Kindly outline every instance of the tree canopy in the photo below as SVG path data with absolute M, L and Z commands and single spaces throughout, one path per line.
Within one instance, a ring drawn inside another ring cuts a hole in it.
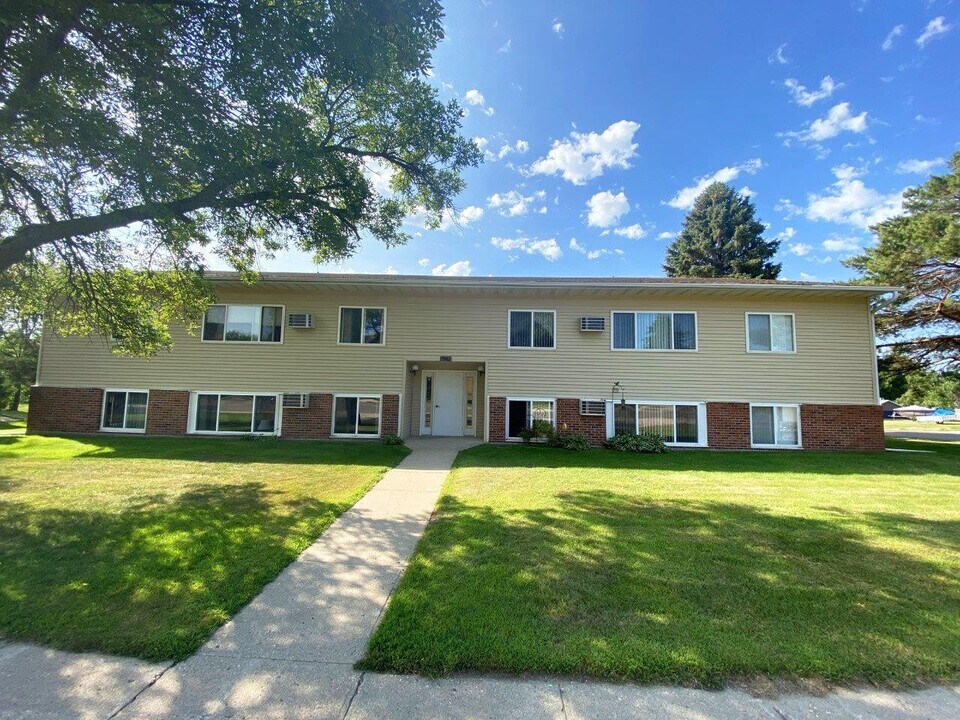
M 774 279 L 780 274 L 781 264 L 770 262 L 779 247 L 779 241 L 762 238 L 764 227 L 755 217 L 756 210 L 751 200 L 724 183 L 714 182 L 702 192 L 685 218 L 681 232 L 668 248 L 664 268 L 669 277 L 735 277 Z
M 941 369 L 960 370 L 960 152 L 953 154 L 948 174 L 930 177 L 927 182 L 904 193 L 905 214 L 887 220 L 872 228 L 878 239 L 877 244 L 846 263 L 860 271 L 865 282 L 903 287 L 895 298 L 882 301 L 876 309 L 877 328 L 883 342 L 879 345 L 915 366 L 931 366 Z
M 58 300 L 53 321 L 71 330 L 91 328 L 116 336 L 119 350 L 147 354 L 170 342 L 166 327 L 171 317 L 186 316 L 210 299 L 198 273 L 212 254 L 247 272 L 258 257 L 288 246 L 310 252 L 320 261 L 343 258 L 355 251 L 363 235 L 389 244 L 404 243 L 403 218 L 416 211 L 436 224 L 463 186 L 461 171 L 480 162 L 480 150 L 460 133 L 462 110 L 455 102 L 442 102 L 427 79 L 433 49 L 443 36 L 439 0 L 37 0 L 29 3 L 5 3 L 0 11 L 0 273 L 24 261 L 45 261 L 53 267 Z

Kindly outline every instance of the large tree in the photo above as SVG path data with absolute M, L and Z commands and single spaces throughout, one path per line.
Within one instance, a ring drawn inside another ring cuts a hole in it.
M 170 342 L 166 327 L 171 317 L 189 315 L 210 298 L 196 274 L 213 253 L 241 271 L 253 268 L 257 257 L 290 246 L 310 252 L 320 261 L 346 257 L 356 250 L 362 235 L 390 244 L 405 242 L 402 219 L 416 210 L 436 224 L 462 187 L 461 169 L 480 163 L 479 148 L 460 134 L 462 111 L 455 102 L 443 103 L 427 80 L 432 51 L 443 36 L 439 0 L 35 0 L 3 3 L 0 13 L 0 272 L 24 261 L 42 260 L 55 266 L 58 304 L 50 318 L 72 330 L 90 328 L 114 334 L 122 351 L 148 353 Z
M 756 209 L 750 199 L 723 182 L 714 182 L 702 192 L 685 218 L 682 230 L 667 250 L 666 260 L 663 267 L 669 277 L 734 277 L 776 279 L 781 269 L 781 264 L 770 262 L 779 247 L 779 241 L 763 239 L 762 234 L 765 228 L 755 217 Z
M 846 263 L 861 272 L 865 282 L 903 287 L 895 297 L 882 300 L 876 308 L 877 327 L 882 339 L 880 347 L 917 366 L 931 366 L 941 369 L 960 369 L 960 151 L 951 158 L 949 173 L 932 177 L 925 183 L 904 193 L 905 214 L 887 220 L 872 228 L 878 239 L 877 244 Z

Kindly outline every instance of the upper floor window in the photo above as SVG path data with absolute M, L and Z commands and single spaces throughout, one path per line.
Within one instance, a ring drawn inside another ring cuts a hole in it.
M 747 313 L 747 348 L 749 352 L 768 352 L 791 353 L 795 351 L 794 315 L 786 313 Z
M 344 344 L 360 344 L 383 345 L 385 340 L 385 308 L 355 307 L 340 307 L 339 343 Z
M 613 312 L 612 349 L 647 350 L 680 350 L 693 351 L 697 350 L 697 330 L 695 313 L 689 312 Z
M 267 342 L 278 343 L 282 341 L 283 318 L 283 306 L 238 305 L 212 305 L 205 315 L 202 339 L 206 341 L 249 342 Z
M 555 311 L 549 310 L 510 310 L 509 315 L 509 331 L 508 344 L 510 348 L 526 348 L 549 349 L 555 348 Z

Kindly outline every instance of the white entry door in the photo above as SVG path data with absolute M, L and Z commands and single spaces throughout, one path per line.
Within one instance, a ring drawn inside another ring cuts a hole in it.
M 444 371 L 437 371 L 434 375 L 433 396 L 432 435 L 437 436 L 462 436 L 464 425 L 464 378 L 462 372 Z

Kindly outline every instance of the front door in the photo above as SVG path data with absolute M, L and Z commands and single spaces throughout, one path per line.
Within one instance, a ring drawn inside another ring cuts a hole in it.
M 434 375 L 432 398 L 433 410 L 432 435 L 437 436 L 462 436 L 464 427 L 464 399 L 463 395 L 464 377 L 462 372 L 444 371 L 437 371 Z

